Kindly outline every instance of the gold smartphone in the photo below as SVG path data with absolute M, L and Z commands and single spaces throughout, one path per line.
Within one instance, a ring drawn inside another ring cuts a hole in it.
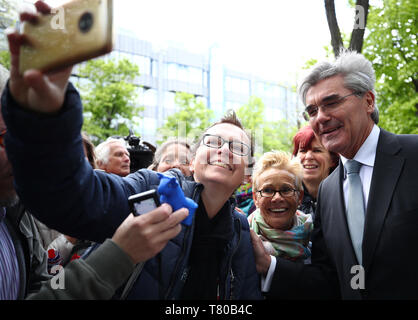
M 21 74 L 29 69 L 37 69 L 45 72 L 60 69 L 111 52 L 113 47 L 113 4 L 112 0 L 74 0 L 56 8 L 52 9 L 50 14 L 44 15 L 40 15 L 38 23 L 34 24 L 27 22 L 22 23 L 21 29 L 21 33 L 25 35 L 28 40 L 28 44 L 22 45 L 20 49 L 19 64 L 19 70 Z

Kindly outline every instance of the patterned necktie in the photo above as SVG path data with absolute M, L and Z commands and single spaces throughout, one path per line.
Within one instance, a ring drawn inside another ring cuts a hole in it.
M 348 182 L 348 192 L 347 215 L 347 221 L 353 245 L 358 262 L 362 265 L 362 247 L 365 213 L 362 183 L 359 174 L 361 163 L 354 160 L 348 160 L 345 165 Z

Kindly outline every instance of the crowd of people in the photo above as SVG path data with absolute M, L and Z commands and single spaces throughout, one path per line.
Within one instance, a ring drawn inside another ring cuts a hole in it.
M 71 67 L 48 75 L 33 69 L 19 75 L 19 49 L 23 39 L 15 32 L 8 35 L 11 58 L 11 73 L 1 67 L 0 169 L 0 299 L 120 299 L 167 300 L 356 299 L 418 299 L 418 286 L 413 249 L 418 237 L 415 227 L 418 222 L 418 137 L 414 135 L 395 135 L 378 127 L 379 113 L 376 105 L 375 76 L 371 62 L 357 52 L 344 51 L 332 62 L 319 62 L 299 85 L 299 95 L 306 107 L 303 116 L 309 122 L 294 135 L 292 153 L 281 150 L 268 150 L 254 162 L 254 142 L 234 112 L 230 111 L 203 131 L 194 144 L 175 138 L 169 139 L 156 149 L 153 164 L 130 174 L 130 156 L 124 139 L 110 138 L 95 147 L 82 131 L 82 102 L 76 88 L 69 82 Z M 190 214 L 185 207 L 175 211 L 166 203 L 146 214 L 132 216 L 128 196 L 159 187 L 159 172 L 175 177 L 185 195 L 198 204 L 191 226 L 180 224 Z M 62 270 L 66 288 L 53 285 Z M 21 18 L 30 20 L 32 13 Z

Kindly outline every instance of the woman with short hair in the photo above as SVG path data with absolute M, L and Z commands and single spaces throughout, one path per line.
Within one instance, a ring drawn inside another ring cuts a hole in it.
M 257 209 L 248 218 L 250 226 L 261 239 L 266 250 L 271 255 L 288 259 L 294 261 L 302 262 L 310 257 L 311 253 L 308 247 L 311 232 L 313 227 L 311 215 L 305 214 L 297 209 L 301 202 L 303 197 L 302 178 L 302 168 L 298 160 L 292 159 L 290 155 L 282 151 L 266 152 L 256 164 L 253 174 L 253 188 L 255 195 L 255 202 Z

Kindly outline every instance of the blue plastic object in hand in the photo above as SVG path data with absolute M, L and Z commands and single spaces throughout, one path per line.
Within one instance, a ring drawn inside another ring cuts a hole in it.
M 198 206 L 191 198 L 185 197 L 183 191 L 180 187 L 176 178 L 164 175 L 165 174 L 158 173 L 158 175 L 160 182 L 158 189 L 160 196 L 160 203 L 169 203 L 174 211 L 184 207 L 189 210 L 189 214 L 181 223 L 185 225 L 190 226 L 193 220 L 194 212 Z

